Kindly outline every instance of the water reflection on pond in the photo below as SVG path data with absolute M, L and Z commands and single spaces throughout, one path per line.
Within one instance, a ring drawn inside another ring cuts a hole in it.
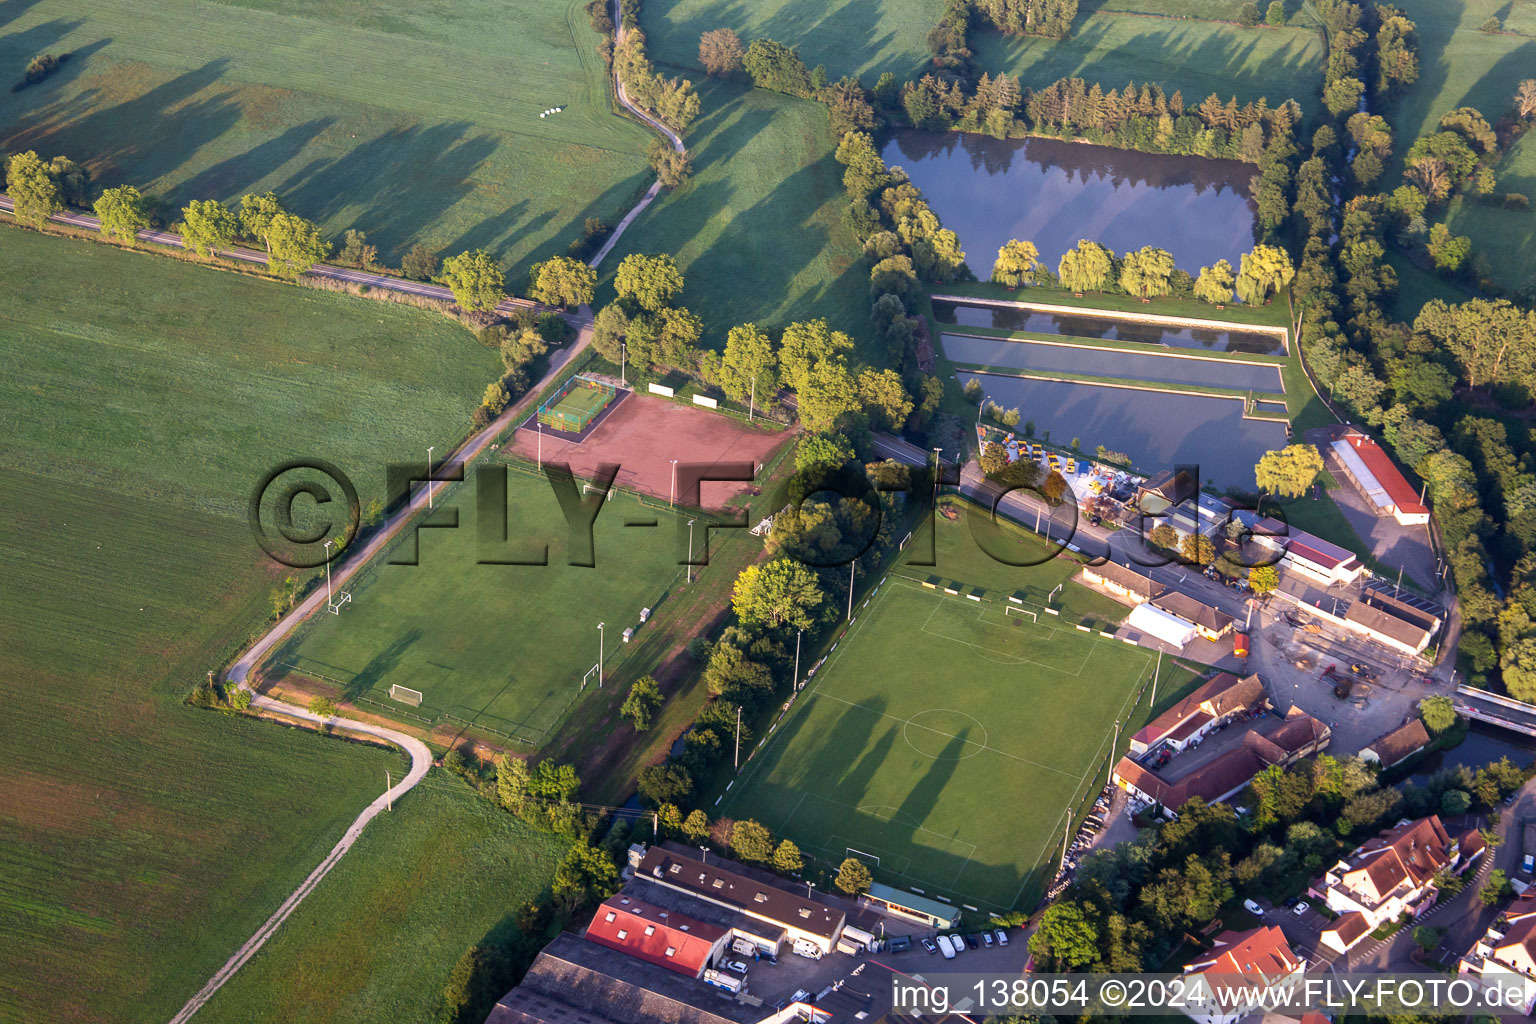
M 1517 766 L 1524 767 L 1536 759 L 1536 738 L 1476 721 L 1469 723 L 1468 735 L 1462 743 L 1448 751 L 1440 751 L 1430 755 L 1417 765 L 1410 780 L 1417 784 L 1423 784 L 1436 773 L 1445 769 L 1464 766 L 1474 770 L 1506 756 Z
M 1202 481 L 1253 488 L 1255 464 L 1266 451 L 1286 445 L 1285 423 L 1243 418 L 1241 400 L 1178 395 L 1125 388 L 1041 380 L 959 371 L 955 377 L 962 386 L 973 377 L 980 381 L 986 399 L 1020 411 L 1021 422 L 1034 421 L 1035 435 L 1065 446 L 1076 436 L 1083 452 L 1092 452 L 1098 444 L 1128 454 L 1138 469 L 1149 473 L 1179 465 L 1200 465 Z
M 1182 348 L 1262 354 L 1282 354 L 1285 346 L 1277 336 L 1262 333 L 1176 326 L 1092 316 L 1059 314 L 1013 307 L 934 301 L 934 316 L 941 323 L 975 327 L 987 327 L 1012 331 L 1123 341 Z
M 1090 376 L 1140 380 L 1155 383 L 1219 387 L 1278 393 L 1284 390 L 1278 366 L 1230 360 L 1173 357 L 1149 352 L 1130 352 L 1069 345 L 1016 341 L 945 333 L 940 337 L 946 357 L 953 362 L 992 367 L 1002 367 L 1075 377 Z
M 903 130 L 895 132 L 881 153 L 887 164 L 903 166 L 946 228 L 956 231 L 972 270 L 982 279 L 988 277 L 998 249 L 1011 238 L 1035 242 L 1043 261 L 1054 270 L 1061 255 L 1084 237 L 1101 243 L 1120 253 L 1150 245 L 1171 251 L 1178 266 L 1191 273 L 1224 257 L 1236 268 L 1241 255 L 1253 246 L 1254 208 L 1248 192 L 1256 167 L 1237 161 L 1147 154 L 1049 139 L 1003 140 L 973 134 Z

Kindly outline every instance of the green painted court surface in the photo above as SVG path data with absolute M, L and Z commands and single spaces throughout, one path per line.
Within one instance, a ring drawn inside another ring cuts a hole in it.
M 587 423 L 613 401 L 616 396 L 611 392 L 578 386 L 573 388 L 544 413 L 552 419 L 572 424 L 572 426 L 557 429 L 577 430 L 585 427 Z
M 798 708 L 769 736 L 719 811 L 736 819 L 753 817 L 833 865 L 855 850 L 872 864 L 877 880 L 988 908 L 1007 908 L 1044 883 L 1036 868 L 1059 849 L 1069 810 L 1100 785 L 1114 722 L 1125 720 L 1142 682 L 1152 677 L 1154 656 L 1143 650 L 1082 632 L 1048 615 L 1011 614 L 1006 598 L 977 602 L 901 579 L 893 572 L 808 686 Z
M 238 199 L 243 192 L 272 190 L 334 238 L 350 228 L 363 229 L 391 266 L 416 241 L 450 253 L 483 246 L 511 265 L 511 288 L 523 288 L 529 262 L 564 250 L 589 215 L 614 223 L 650 180 L 644 157 L 648 131 L 612 113 L 606 74 L 582 0 L 159 0 L 24 0 L 0 5 L 0 65 L 16 73 L 37 53 L 74 54 L 49 80 L 6 97 L 0 108 L 0 149 L 65 153 L 88 166 L 100 184 L 131 184 L 167 199 L 175 210 L 192 198 Z
M 599 660 L 599 622 L 604 622 L 605 685 L 628 685 L 655 665 L 646 627 L 638 624 L 642 607 L 663 613 L 669 593 L 682 582 L 687 534 L 670 512 L 622 493 L 601 505 L 593 530 L 592 567 L 571 566 L 569 557 L 585 560 L 587 553 L 571 545 L 569 529 L 546 479 L 513 469 L 508 474 L 507 545 L 481 545 L 474 482 L 438 493 L 439 522 L 457 507 L 458 529 L 421 529 L 417 565 L 374 565 L 350 589 L 354 599 L 337 615 L 319 615 L 269 661 L 270 677 L 293 671 L 336 684 L 347 699 L 377 702 L 379 711 L 478 726 L 494 734 L 536 744 L 579 698 L 584 678 Z M 396 684 L 422 692 L 420 708 L 390 700 L 389 689 Z M 478 564 L 481 559 L 538 559 L 547 546 L 549 565 Z M 407 534 L 388 558 L 407 558 L 413 544 Z M 637 626 L 633 643 L 622 642 L 622 630 Z M 586 683 L 595 693 L 596 673 Z

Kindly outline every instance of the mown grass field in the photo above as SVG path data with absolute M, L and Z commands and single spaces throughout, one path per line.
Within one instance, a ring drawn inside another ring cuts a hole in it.
M 987 555 L 972 536 L 970 520 L 984 517 L 968 506 L 959 522 L 938 520 L 936 567 L 909 565 L 924 552 L 918 538 L 875 593 L 792 712 L 754 756 L 720 811 L 735 818 L 754 817 L 834 867 L 852 848 L 880 858 L 876 879 L 991 908 L 1010 908 L 1044 884 L 1045 867 L 1080 799 L 1100 785 L 1116 721 L 1127 722 L 1141 684 L 1152 677 L 1152 653 L 1073 628 L 1081 618 L 1103 626 L 1127 610 L 1069 581 L 1078 563 L 1054 559 L 1034 568 L 1009 567 Z M 990 527 L 985 549 L 1009 558 L 1043 549 L 1032 536 L 1011 526 Z M 1063 581 L 1059 618 L 1044 613 L 1039 602 Z M 1170 662 L 1163 666 L 1163 683 L 1176 687 L 1186 674 Z M 932 574 L 943 578 L 957 596 L 919 584 Z M 1036 610 L 1039 621 L 1005 611 L 1010 607 Z M 1007 596 L 1016 594 L 1027 603 L 1014 607 Z
M 198 1013 L 197 1020 L 215 1022 L 283 1021 L 292 1024 L 372 1024 L 383 1021 L 434 1021 L 445 982 L 458 958 L 482 938 L 505 941 L 516 935 L 516 909 L 546 892 L 567 841 L 533 830 L 477 794 L 461 780 L 440 771 L 430 775 L 391 812 L 376 819 L 338 866 L 252 960 Z
M 1093 784 L 1089 776 L 1109 747 L 1111 722 L 1125 715 L 1132 695 L 1151 670 L 1149 658 L 1113 641 L 1086 637 L 1058 626 L 1014 625 L 999 605 L 983 606 L 892 579 L 819 674 L 797 715 L 787 721 L 749 767 L 739 794 L 721 809 L 731 817 L 754 817 L 834 867 L 850 850 L 865 853 L 880 880 L 963 902 L 1007 909 L 1017 903 L 1036 866 L 1059 842 L 1069 804 L 1075 805 Z
M 361 489 L 375 468 L 427 444 L 451 445 L 498 362 L 458 326 L 422 311 L 289 287 L 6 227 L 0 229 L 0 277 L 16 300 L 0 311 L 0 407 L 5 413 L 0 438 L 0 549 L 9 573 L 0 598 L 0 704 L 0 776 L 0 1019 L 162 1022 L 174 1013 L 322 858 L 354 816 L 404 764 L 401 755 L 184 706 L 185 693 L 264 623 L 277 574 L 252 541 L 243 506 L 259 472 L 292 454 L 322 454 L 355 473 Z
M 404 0 L 165 0 L 147 5 L 106 0 L 29 0 L 0 7 L 0 65 L 16 74 L 34 54 L 71 52 L 75 55 L 50 79 L 0 101 L 0 149 L 66 153 L 87 165 L 101 184 L 129 183 L 164 197 L 174 212 L 192 198 L 236 199 L 245 192 L 271 189 L 334 237 L 353 227 L 364 230 L 391 264 L 418 240 L 449 253 L 480 246 L 494 251 L 512 266 L 511 286 L 525 288 L 527 264 L 564 248 L 588 215 L 614 222 L 649 179 L 643 154 L 649 135 L 643 128 L 611 113 L 608 82 L 581 0 L 439 3 Z M 541 120 L 539 112 L 558 105 L 563 112 Z
M 841 330 L 868 334 L 868 278 L 857 241 L 843 220 L 842 168 L 833 157 L 835 146 L 822 105 L 719 80 L 700 85 L 704 113 L 687 138 L 695 172 L 684 188 L 664 194 L 635 220 L 604 267 L 609 273 L 598 297 L 611 296 L 611 274 L 625 252 L 664 252 L 674 254 L 687 280 L 680 300 L 705 320 L 705 344 L 721 348 L 728 328 L 751 320 L 770 328 L 820 316 Z
M 474 484 L 440 492 L 439 505 L 459 508 L 457 530 L 420 530 L 418 565 L 372 564 L 350 588 L 354 599 L 342 615 L 316 617 L 269 659 L 267 676 L 280 682 L 291 673 L 334 684 L 342 698 L 373 700 L 386 715 L 390 709 L 430 717 L 445 713 L 494 733 L 537 744 L 582 695 L 583 676 L 599 662 L 598 622 L 604 622 L 604 685 L 623 689 L 654 668 L 656 624 L 638 625 L 641 608 L 662 616 L 682 590 L 686 550 L 678 550 L 678 517 L 624 493 L 602 504 L 592 531 L 591 566 L 569 564 L 588 555 L 570 542 L 570 531 L 549 482 L 529 472 L 508 473 L 508 545 L 496 548 L 481 545 Z M 391 702 L 387 692 L 396 683 L 424 693 L 420 709 Z M 547 551 L 548 565 L 476 564 L 481 558 L 540 558 Z M 413 539 L 404 534 L 385 560 L 402 559 L 412 551 Z M 586 698 L 599 699 L 596 674 L 588 681 Z M 634 642 L 622 642 L 622 630 L 636 626 Z M 627 522 L 656 523 L 652 528 L 627 527 Z
M 1509 110 L 1517 83 L 1536 74 L 1536 0 L 1407 0 L 1399 6 L 1418 25 L 1421 74 L 1418 83 L 1396 100 L 1390 117 L 1398 138 L 1394 148 L 1398 158 L 1382 180 L 1387 189 L 1400 183 L 1401 159 L 1417 137 L 1435 130 L 1441 116 L 1460 106 L 1474 106 L 1493 124 Z M 1494 279 L 1510 289 L 1521 287 L 1536 273 L 1536 210 L 1514 211 L 1458 198 L 1442 215 L 1454 232 L 1472 237 L 1474 252 L 1486 256 Z M 1536 198 L 1536 141 L 1529 132 L 1516 143 L 1497 168 L 1497 192 L 1515 192 Z M 1483 33 L 1480 26 L 1491 16 L 1499 17 L 1506 31 L 1501 34 Z
M 976 25 L 970 39 L 980 68 L 1020 75 L 1025 86 L 1043 86 L 1063 76 L 1080 76 L 1108 88 L 1122 86 L 1129 80 L 1159 82 L 1166 90 L 1182 89 L 1187 102 L 1197 103 L 1213 91 L 1226 98 L 1235 94 L 1240 103 L 1266 95 L 1273 105 L 1287 98 L 1310 102 L 1320 89 L 1326 49 L 1319 32 L 1305 27 L 1246 29 L 1214 19 L 1236 19 L 1239 2 L 1194 3 L 1189 0 L 1107 0 L 1103 3 L 1084 3 L 1067 40 L 1009 37 Z M 699 35 L 716 27 L 733 27 L 746 42 L 765 35 L 797 48 L 809 67 L 824 64 L 833 78 L 854 73 L 869 87 L 886 70 L 905 80 L 922 75 L 930 57 L 925 38 L 944 8 L 941 0 L 900 0 L 894 3 L 845 0 L 830 5 L 798 0 L 768 0 L 747 5 L 719 0 L 653 0 L 644 6 L 642 21 L 656 59 L 697 69 Z

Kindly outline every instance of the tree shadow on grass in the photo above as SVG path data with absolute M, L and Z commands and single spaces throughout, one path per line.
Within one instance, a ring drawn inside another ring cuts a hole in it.
M 365 666 L 347 682 L 343 696 L 350 701 L 367 694 L 379 684 L 383 678 L 398 667 L 404 654 L 422 635 L 421 630 L 413 628 L 396 637 L 384 648 L 375 654 Z

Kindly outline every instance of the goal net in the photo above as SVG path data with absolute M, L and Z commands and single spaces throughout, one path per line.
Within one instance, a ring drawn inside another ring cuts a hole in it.
M 1004 609 L 1005 611 L 1005 616 L 1015 616 L 1026 617 L 1033 622 L 1038 622 L 1038 615 L 1035 611 L 1011 605 L 1006 605 Z
M 421 691 L 402 686 L 398 684 L 391 684 L 389 691 L 390 698 L 398 702 L 418 706 L 422 705 L 423 695 Z
M 596 485 L 584 482 L 582 486 L 582 495 L 584 499 L 590 493 L 596 492 L 601 493 L 601 488 Z M 617 492 L 616 488 L 610 486 L 606 493 L 604 500 L 609 501 L 613 500 L 614 496 Z
M 876 855 L 851 847 L 845 847 L 845 856 L 854 858 L 871 863 L 876 867 L 880 867 L 880 857 Z
M 583 691 L 590 681 L 598 674 L 600 666 L 595 663 L 585 674 L 582 680 L 581 687 Z

